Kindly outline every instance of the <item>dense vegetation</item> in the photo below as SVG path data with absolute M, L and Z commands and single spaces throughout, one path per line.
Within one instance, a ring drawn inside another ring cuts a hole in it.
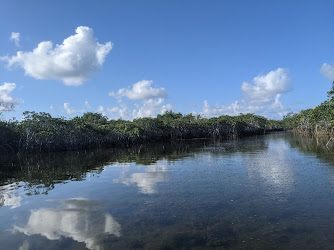
M 291 130 L 295 132 L 306 134 L 312 133 L 319 134 L 333 134 L 334 122 L 334 80 L 333 82 L 332 89 L 328 93 L 328 99 L 313 109 L 307 109 L 295 114 L 291 113 L 284 117 L 282 124 L 285 130 Z
M 119 146 L 126 147 L 135 144 L 199 138 L 212 138 L 216 139 L 233 138 L 244 135 L 265 133 L 266 131 L 281 130 L 291 130 L 299 133 L 333 134 L 334 130 L 334 81 L 332 87 L 328 94 L 328 99 L 313 109 L 307 109 L 295 114 L 290 113 L 281 121 L 270 120 L 253 114 L 241 114 L 237 116 L 231 116 L 223 115 L 219 117 L 207 118 L 190 114 L 186 115 L 169 111 L 154 118 L 139 118 L 132 121 L 118 120 L 109 120 L 101 114 L 89 112 L 80 117 L 78 116 L 68 120 L 63 117 L 52 117 L 49 113 L 24 112 L 22 121 L 12 120 L 0 120 L 0 154 L 62 151 L 88 149 Z
M 225 115 L 208 119 L 190 114 L 186 115 L 169 111 L 162 115 L 159 115 L 155 118 L 140 118 L 132 121 L 118 120 L 109 120 L 100 113 L 86 113 L 80 117 L 78 116 L 68 120 L 62 117 L 52 117 L 49 113 L 24 112 L 22 122 L 14 120 L 6 121 L 0 121 L 0 153 L 21 152 L 44 152 L 89 149 L 103 147 L 128 146 L 141 143 L 199 138 L 223 138 L 236 137 L 241 135 L 265 133 L 267 131 L 281 129 L 280 122 L 267 119 L 261 116 L 250 114 L 235 116 L 227 116 Z

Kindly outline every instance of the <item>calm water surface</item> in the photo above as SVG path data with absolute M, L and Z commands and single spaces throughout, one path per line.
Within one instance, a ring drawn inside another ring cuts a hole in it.
M 184 248 L 255 249 L 333 249 L 334 243 L 334 152 L 324 147 L 325 139 L 300 137 L 279 133 L 217 143 L 206 141 L 191 141 L 183 143 L 156 144 L 150 147 L 142 146 L 124 150 L 118 149 L 97 151 L 0 158 L 0 249 L 165 249 Z

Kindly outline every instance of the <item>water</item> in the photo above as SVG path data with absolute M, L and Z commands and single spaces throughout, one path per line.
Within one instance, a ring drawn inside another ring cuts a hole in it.
M 319 138 L 296 137 L 289 134 L 279 133 L 270 135 L 249 137 L 233 141 L 213 142 L 202 140 L 137 147 L 129 149 L 107 150 L 0 158 L 0 249 L 169 249 L 180 248 L 275 249 L 332 249 L 334 241 L 334 153 L 325 147 L 326 140 Z

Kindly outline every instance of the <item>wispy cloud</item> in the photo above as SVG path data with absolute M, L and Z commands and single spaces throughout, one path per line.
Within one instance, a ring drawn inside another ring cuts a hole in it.
M 320 73 L 330 80 L 333 81 L 334 81 L 334 65 L 330 65 L 326 63 L 324 63 L 320 69 Z
M 21 46 L 20 45 L 20 33 L 16 32 L 12 32 L 10 38 L 10 40 L 14 42 L 17 47 Z
M 86 108 L 91 109 L 92 108 L 90 104 L 89 105 L 88 101 L 84 101 L 86 102 L 84 104 Z
M 64 103 L 64 108 L 67 114 L 72 115 L 72 114 L 76 114 L 85 112 L 85 110 L 77 110 L 73 109 L 70 107 L 70 103 Z

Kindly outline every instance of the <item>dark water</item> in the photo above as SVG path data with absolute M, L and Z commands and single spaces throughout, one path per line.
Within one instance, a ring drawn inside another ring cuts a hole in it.
M 235 249 L 334 249 L 334 150 L 330 151 L 325 147 L 326 139 L 299 137 L 281 133 L 216 143 L 207 141 L 191 141 L 183 143 L 157 144 L 149 147 L 143 146 L 125 150 L 120 149 L 86 152 L 0 158 L 0 249 L 176 249 L 202 248 Z

